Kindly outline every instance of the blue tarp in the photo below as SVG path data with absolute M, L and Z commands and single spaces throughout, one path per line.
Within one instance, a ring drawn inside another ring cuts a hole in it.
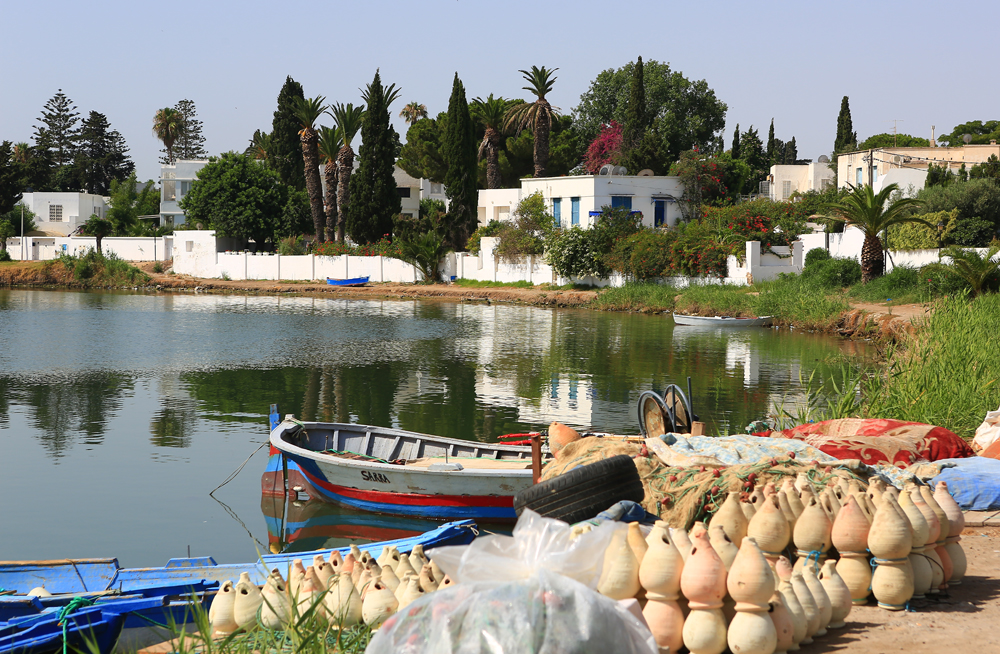
M 1000 460 L 986 457 L 977 456 L 968 458 L 948 459 L 937 462 L 954 464 L 953 467 L 945 468 L 929 482 L 932 487 L 939 481 L 947 482 L 950 493 L 963 510 L 979 511 L 1000 510 Z

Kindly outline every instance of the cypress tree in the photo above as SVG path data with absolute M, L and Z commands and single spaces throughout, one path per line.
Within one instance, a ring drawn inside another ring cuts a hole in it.
M 456 249 L 463 249 L 478 219 L 478 175 L 477 146 L 474 127 L 466 97 L 464 86 L 456 72 L 447 113 L 448 119 L 442 147 L 442 154 L 446 166 L 445 183 L 449 200 L 447 243 Z
M 644 84 L 643 62 L 640 56 L 633 68 L 630 84 L 630 90 L 626 116 L 622 133 L 622 141 L 626 149 L 633 149 L 648 128 L 648 122 L 646 118 L 646 102 Z
M 794 135 L 789 143 L 786 144 L 785 153 L 785 164 L 795 164 L 798 159 L 796 141 Z
M 389 106 L 398 94 L 394 84 L 383 88 L 378 70 L 372 82 L 366 89 L 365 98 L 367 108 L 362 122 L 361 133 L 362 144 L 359 149 L 359 168 L 351 175 L 349 186 L 350 202 L 347 209 L 346 226 L 351 239 L 357 243 L 371 243 L 392 232 L 393 220 L 401 211 L 401 202 L 394 176 L 395 146 L 398 136 L 390 123 Z
M 735 128 L 733 137 L 731 154 L 732 158 L 736 159 L 740 158 L 740 129 L 738 123 Z
M 778 163 L 783 163 L 780 161 L 776 160 L 776 147 L 774 129 L 774 119 L 772 118 L 770 125 L 767 146 L 767 158 L 769 166 Z
M 273 115 L 271 139 L 271 150 L 267 153 L 270 165 L 278 172 L 282 182 L 300 190 L 305 190 L 304 159 L 299 134 L 300 124 L 294 114 L 295 98 L 304 98 L 304 93 L 301 85 L 288 76 L 277 98 L 277 108 Z
M 856 148 L 857 144 L 857 134 L 853 131 L 853 127 L 848 96 L 844 96 L 838 117 L 836 138 L 834 146 L 834 153 L 838 153 Z

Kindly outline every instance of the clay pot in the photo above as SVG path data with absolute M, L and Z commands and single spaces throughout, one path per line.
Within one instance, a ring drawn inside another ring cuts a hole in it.
M 832 617 L 832 603 L 817 575 L 817 571 L 814 564 L 810 564 L 804 569 L 803 576 L 804 580 L 816 604 L 819 615 L 819 629 L 813 636 L 824 636 L 827 632 L 827 626 L 830 622 Z
M 406 574 L 418 574 L 417 569 L 414 568 L 411 563 L 408 556 L 401 556 L 399 561 L 394 570 L 395 573 L 398 579 L 402 580 Z
M 406 587 L 398 601 L 398 606 L 397 610 L 404 608 L 424 595 L 426 591 L 422 586 L 418 578 L 412 576 L 408 578 Z
M 425 554 L 421 544 L 416 544 L 413 548 L 409 555 L 411 567 L 413 567 L 415 571 L 419 571 L 422 566 L 427 564 L 430 562 L 428 558 Z M 441 577 L 435 577 L 439 579 Z
M 310 612 L 314 613 L 319 618 L 325 620 L 326 616 L 324 608 L 322 606 L 322 601 L 325 589 L 316 575 L 314 566 L 309 566 L 306 570 L 306 575 L 300 586 L 295 607 L 296 615 L 301 616 L 305 615 Z
M 940 545 L 950 536 L 950 522 L 947 515 L 935 499 L 929 487 L 923 484 L 919 488 L 920 495 L 935 514 L 938 519 L 940 526 L 940 531 L 935 542 Z
M 647 598 L 651 599 L 654 595 L 670 600 L 676 600 L 680 591 L 680 582 L 684 561 L 674 544 L 670 541 L 665 523 L 658 521 L 647 538 L 648 549 L 639 569 L 639 578 L 640 584 L 647 592 Z
M 870 590 L 872 573 L 867 554 L 854 552 L 841 552 L 841 557 L 836 564 L 836 570 L 847 586 L 854 605 L 866 605 Z
M 760 485 L 757 485 L 754 490 L 751 496 L 750 500 L 753 504 L 755 509 L 759 511 L 765 499 L 764 490 L 764 486 Z
M 806 506 L 796 523 L 793 535 L 793 540 L 798 552 L 799 559 L 796 563 L 796 569 L 801 568 L 801 562 L 804 558 L 815 552 L 820 556 L 825 556 L 831 545 L 832 524 L 827 514 L 817 501 L 811 500 Z
M 444 572 L 432 558 L 428 562 L 432 569 L 433 574 L 435 579 L 442 579 L 446 576 Z
M 797 599 L 803 610 L 807 623 L 806 633 L 805 638 L 800 641 L 801 644 L 809 644 L 813 642 L 812 638 L 819 630 L 821 616 L 817 605 L 801 572 L 795 572 L 792 576 L 791 586 Z
M 549 427 L 548 432 L 548 440 L 549 448 L 557 459 L 560 451 L 567 445 L 581 438 L 580 434 L 575 430 L 559 422 L 552 422 Z
M 891 494 L 883 494 L 881 503 L 876 512 L 868 537 L 868 548 L 875 557 L 884 560 L 892 560 L 903 559 L 909 555 L 912 547 L 912 530 L 904 514 Z
M 711 546 L 707 532 L 703 529 L 696 529 L 690 534 L 694 543 L 691 553 L 685 562 L 681 576 L 681 591 L 687 599 L 692 612 L 697 609 L 716 609 L 720 608 L 727 589 L 726 582 L 727 575 L 723 561 Z
M 365 623 L 373 629 L 378 629 L 384 621 L 396 612 L 399 603 L 391 591 L 379 580 L 375 580 L 370 591 L 364 599 L 362 605 L 362 617 Z
M 362 599 L 351 579 L 351 575 L 343 571 L 338 577 L 332 580 L 328 592 L 324 598 L 324 607 L 329 623 L 336 628 L 341 627 L 348 627 L 359 623 L 362 618 Z
M 825 563 L 819 574 L 819 579 L 829 599 L 831 606 L 831 616 L 828 629 L 838 629 L 845 626 L 845 619 L 852 609 L 853 603 L 850 591 L 846 583 L 837 572 L 835 561 L 830 560 Z
M 794 484 L 795 489 L 801 494 L 803 492 L 807 490 L 812 491 L 812 483 L 805 472 L 801 472 L 797 474 Z
M 267 629 L 279 630 L 288 625 L 292 618 L 292 610 L 287 591 L 287 586 L 278 569 L 273 568 L 262 589 L 262 601 L 260 619 L 260 624 Z
M 881 608 L 892 610 L 902 610 L 912 597 L 914 590 L 913 572 L 908 557 L 903 559 L 891 561 L 876 559 L 877 566 L 872 576 L 872 592 Z M 883 495 L 884 502 L 889 495 Z
M 796 519 L 799 517 L 804 509 L 804 506 L 802 502 L 791 478 L 786 478 L 782 488 L 786 495 L 790 507 Z
M 380 577 L 383 583 L 391 590 L 395 592 L 399 585 L 400 581 L 391 565 L 386 565 L 382 567 Z
M 603 573 L 597 587 L 599 593 L 616 600 L 632 598 L 639 592 L 639 564 L 624 534 L 619 534 L 612 541 L 605 553 Z
M 795 593 L 790 580 L 781 580 L 778 591 L 782 597 L 783 603 L 787 610 L 792 620 L 793 628 L 793 646 L 789 649 L 792 651 L 798 650 L 801 642 L 807 638 L 808 620 L 804 610 Z
M 776 629 L 768 610 L 761 611 L 738 611 L 728 627 L 727 640 L 730 651 L 734 654 L 772 654 L 776 651 L 777 639 Z
M 849 496 L 843 506 L 832 526 L 831 533 L 831 542 L 838 552 L 866 552 L 870 524 L 862 509 L 858 504 L 856 497 Z
M 960 536 L 965 526 L 965 517 L 963 511 L 951 495 L 946 482 L 940 481 L 936 485 L 933 495 L 934 499 L 945 513 L 949 521 L 949 537 L 955 537 Z
M 322 555 L 316 555 L 312 566 L 319 581 L 321 589 L 325 590 L 328 586 L 330 581 L 334 576 L 333 567 L 326 561 Z
M 439 581 L 434 577 L 432 567 L 428 564 L 424 564 L 421 569 L 419 576 L 419 583 L 422 589 L 426 592 L 432 592 L 438 589 Z
M 768 563 L 752 537 L 746 537 L 738 551 L 727 578 L 727 587 L 729 594 L 736 602 L 736 611 L 767 611 L 769 602 L 775 591 L 774 577 Z
M 366 567 L 359 576 L 356 586 L 363 601 L 372 584 L 373 578 L 370 571 Z
M 228 580 L 223 583 L 213 599 L 209 611 L 209 619 L 213 632 L 227 634 L 236 631 L 239 627 L 234 618 L 234 607 L 236 592 L 232 581 Z
M 762 501 L 748 527 L 748 536 L 753 538 L 765 555 L 769 557 L 777 557 L 787 545 L 791 534 L 791 530 L 788 522 L 781 511 L 776 498 L 772 497 Z
M 959 585 L 966 573 L 967 569 L 967 560 L 966 555 L 962 546 L 959 542 L 961 537 L 950 537 L 944 548 L 950 559 L 952 566 L 952 573 L 950 577 L 947 581 L 950 586 Z
M 912 548 L 909 556 L 914 578 L 914 598 L 923 598 L 930 589 L 933 578 L 930 562 L 924 554 L 926 541 L 929 533 L 929 528 L 927 522 L 919 508 L 913 503 L 910 491 L 904 490 L 899 497 L 899 503 L 910 522 L 913 535 Z
M 693 546 L 689 535 L 686 529 L 669 527 L 669 533 L 672 541 L 686 563 Z
M 731 568 L 733 563 L 740 549 L 732 542 L 727 534 L 721 526 L 715 525 L 714 520 L 709 529 L 710 541 L 713 548 L 723 561 L 728 572 Z
M 356 561 L 352 552 L 349 552 L 344 556 L 341 571 L 353 575 L 353 573 Z M 334 563 L 332 554 L 331 556 L 331 564 Z M 333 567 L 336 569 L 336 566 Z
M 721 609 L 716 609 L 700 610 L 692 610 L 686 619 L 682 628 L 683 643 L 692 654 L 720 654 L 727 648 L 727 627 Z
M 788 497 L 784 490 L 780 490 L 777 494 L 778 502 L 783 514 L 794 532 L 794 529 L 797 518 L 790 505 Z
M 441 590 L 448 588 L 456 584 L 449 575 L 444 575 L 439 585 L 438 589 Z
M 683 637 L 684 615 L 677 601 L 663 599 L 658 595 L 647 591 L 647 602 L 642 612 L 644 618 L 659 647 L 668 648 L 668 652 L 678 652 L 683 644 Z M 648 556 L 644 561 L 648 561 Z
M 328 560 L 335 573 L 338 576 L 343 571 L 344 559 L 339 550 L 333 550 L 330 555 Z
M 635 557 L 640 565 L 648 547 L 638 522 L 633 522 L 628 524 L 627 539 L 628 543 L 632 550 Z
M 294 559 L 291 567 L 289 571 L 288 585 L 290 595 L 293 601 L 298 597 L 300 587 L 305 577 L 306 571 L 301 559 Z
M 740 493 L 736 492 L 730 492 L 720 508 L 711 519 L 711 524 L 721 527 L 737 549 L 741 546 L 743 538 L 747 535 L 749 521 L 741 508 Z
M 251 581 L 248 573 L 244 572 L 240 574 L 240 578 L 235 587 L 235 597 L 233 609 L 233 618 L 239 627 L 247 631 L 251 631 L 257 627 L 257 614 L 262 604 L 262 597 L 260 589 Z
M 793 567 L 788 558 L 784 556 L 779 556 L 772 566 L 779 583 L 784 580 L 790 581 L 794 571 Z
M 770 617 L 774 627 L 776 636 L 776 641 L 774 651 L 775 654 L 783 654 L 796 645 L 793 640 L 794 632 L 794 624 L 792 616 L 786 606 L 781 594 L 776 590 L 769 603 L 769 608 Z
M 746 518 L 748 523 L 754 516 L 756 512 L 756 508 L 754 503 L 750 502 L 741 501 L 740 506 L 741 510 Z

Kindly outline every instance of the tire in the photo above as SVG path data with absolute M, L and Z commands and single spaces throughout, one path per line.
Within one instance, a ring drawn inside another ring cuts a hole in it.
M 632 458 L 626 455 L 618 455 L 592 464 L 579 467 L 559 476 L 539 483 L 515 495 L 514 500 L 515 512 L 519 517 L 526 507 L 543 516 L 559 519 L 570 524 L 590 519 L 619 501 L 626 500 L 642 502 L 644 498 L 644 491 L 641 479 Z

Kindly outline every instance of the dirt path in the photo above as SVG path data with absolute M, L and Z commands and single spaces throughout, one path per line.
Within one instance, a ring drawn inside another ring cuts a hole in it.
M 929 304 L 911 304 L 891 305 L 888 303 L 850 303 L 851 308 L 878 315 L 889 315 L 914 322 L 928 315 L 929 311 Z
M 962 536 L 962 544 L 968 557 L 968 570 L 962 584 L 948 590 L 947 595 L 937 600 L 919 600 L 911 603 L 912 612 L 880 610 L 873 602 L 863 607 L 854 607 L 844 629 L 830 631 L 828 635 L 801 649 L 802 654 L 817 654 L 821 652 L 836 652 L 840 654 L 879 654 L 904 651 L 910 654 L 990 654 L 1000 652 L 1000 531 L 999 527 L 967 527 Z

